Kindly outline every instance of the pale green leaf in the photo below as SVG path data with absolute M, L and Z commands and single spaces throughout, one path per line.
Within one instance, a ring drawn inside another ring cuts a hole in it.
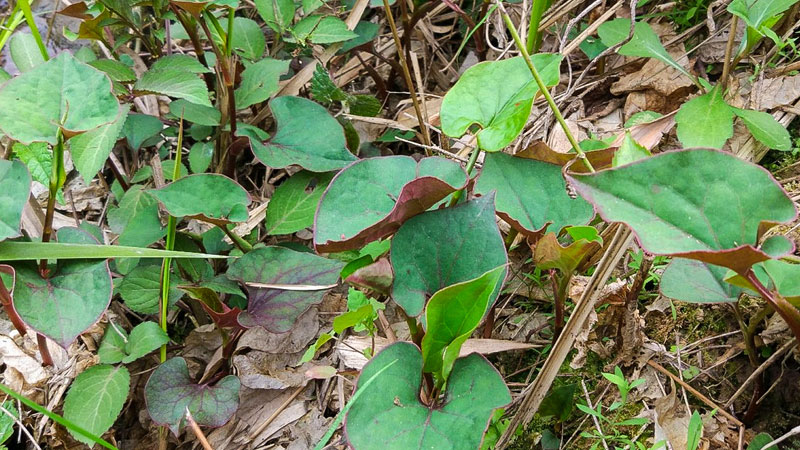
M 99 436 L 106 432 L 115 422 L 127 399 L 130 386 L 130 374 L 124 366 L 98 365 L 91 367 L 78 375 L 73 382 L 64 401 L 64 418 Z M 88 445 L 93 445 L 94 441 L 79 433 L 70 431 L 74 438 Z

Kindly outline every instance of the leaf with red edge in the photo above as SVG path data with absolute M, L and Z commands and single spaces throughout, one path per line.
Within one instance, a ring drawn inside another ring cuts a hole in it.
M 60 260 L 55 267 L 50 267 L 48 278 L 42 278 L 35 262 L 15 263 L 16 275 L 16 283 L 13 301 L 14 307 L 21 319 L 30 327 L 66 348 L 83 332 L 97 322 L 110 304 L 112 293 L 112 282 L 107 260 Z M 87 233 L 76 228 L 61 228 L 56 235 L 60 243 L 86 244 L 97 244 L 96 240 Z
M 179 286 L 179 288 L 188 294 L 190 298 L 198 301 L 202 307 L 209 315 L 218 327 L 228 327 L 239 328 L 238 317 L 242 310 L 238 307 L 231 308 L 220 300 L 217 292 L 209 288 L 200 286 Z
M 532 237 L 539 234 L 546 228 L 556 233 L 566 226 L 587 224 L 594 215 L 591 205 L 581 198 L 572 198 L 568 195 L 561 167 L 556 165 L 497 152 L 486 154 L 483 168 L 475 188 L 476 193 L 483 195 L 496 190 L 496 207 L 498 215 L 524 235 Z
M 793 220 L 797 214 L 796 208 L 781 187 L 767 171 L 762 168 L 720 151 L 705 149 L 667 152 L 623 166 L 590 174 L 567 174 L 568 179 L 580 195 L 595 205 L 597 211 L 605 220 L 623 222 L 631 227 L 643 249 L 651 253 L 681 256 L 729 268 L 739 273 L 746 272 L 753 264 L 770 259 L 766 253 L 755 247 L 759 226 L 764 221 L 785 222 Z
M 273 246 L 254 249 L 231 264 L 226 276 L 242 284 L 247 292 L 248 306 L 246 310 L 239 314 L 238 321 L 244 327 L 260 326 L 273 333 L 282 333 L 290 330 L 299 316 L 311 306 L 321 302 L 327 287 L 336 283 L 344 263 L 327 259 L 310 253 L 298 252 L 282 247 Z M 318 285 L 319 289 L 309 290 L 291 290 L 292 285 L 301 288 Z M 257 287 L 251 284 L 281 286 L 285 289 Z
M 459 164 L 439 157 L 424 158 L 418 162 L 407 156 L 389 156 L 365 159 L 354 163 L 346 168 L 333 179 L 321 199 L 316 214 L 314 232 L 314 247 L 320 252 L 337 252 L 359 248 L 367 243 L 387 236 L 393 233 L 408 219 L 427 210 L 450 194 L 464 187 L 467 182 L 466 174 Z
M 345 282 L 358 287 L 370 289 L 383 294 L 387 294 L 390 292 L 393 279 L 393 273 L 391 265 L 388 258 L 379 258 L 376 262 L 360 268 L 356 270 L 344 280 Z
M 219 427 L 228 422 L 238 408 L 239 400 L 240 381 L 236 376 L 230 375 L 225 377 L 214 386 L 192 383 L 186 362 L 182 357 L 170 359 L 158 366 L 147 382 L 144 392 L 149 415 L 155 423 L 168 426 L 172 433 L 177 436 L 185 421 L 187 409 L 199 425 L 214 427 Z

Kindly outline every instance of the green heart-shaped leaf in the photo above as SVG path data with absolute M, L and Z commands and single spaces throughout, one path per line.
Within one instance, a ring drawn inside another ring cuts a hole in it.
M 170 359 L 158 366 L 147 382 L 144 394 L 151 419 L 158 424 L 167 426 L 177 436 L 185 421 L 187 408 L 197 424 L 212 427 L 219 427 L 228 422 L 238 408 L 239 400 L 240 380 L 235 376 L 227 375 L 214 386 L 192 383 L 186 362 L 182 357 Z
M 667 152 L 623 166 L 590 174 L 567 174 L 569 181 L 583 197 L 595 205 L 598 212 L 605 220 L 625 222 L 632 228 L 644 250 L 656 254 L 673 254 L 729 268 L 741 273 L 757 262 L 769 259 L 768 255 L 754 247 L 760 222 L 784 222 L 792 220 L 796 215 L 795 207 L 784 191 L 765 169 L 719 151 L 698 149 Z
M 246 67 L 241 76 L 242 80 L 235 92 L 236 108 L 241 109 L 262 102 L 268 99 L 279 90 L 278 82 L 281 76 L 289 70 L 290 60 L 278 60 L 269 58 L 265 58 Z
M 558 232 L 565 226 L 586 224 L 594 216 L 592 206 L 583 199 L 573 199 L 568 195 L 561 167 L 532 159 L 516 157 L 499 152 L 487 154 L 474 192 L 484 195 L 495 190 L 498 215 L 520 232 L 530 236 L 540 232 L 549 225 L 552 232 Z
M 734 111 L 724 100 L 721 88 L 717 86 L 708 93 L 694 98 L 683 104 L 674 119 L 677 125 L 677 134 L 680 141 L 685 147 L 708 147 L 721 149 L 725 143 L 733 134 L 733 125 Z
M 271 139 L 263 143 L 253 135 L 247 134 L 255 156 L 264 164 L 273 168 L 283 168 L 294 164 L 314 172 L 323 172 L 341 169 L 357 159 L 347 148 L 343 128 L 321 105 L 301 97 L 284 96 L 273 99 L 269 104 L 277 125 L 277 131 Z
M 0 159 L 0 194 L 0 241 L 20 235 L 20 223 L 23 209 L 28 199 L 31 185 L 31 177 L 23 163 L 19 161 L 10 161 Z
M 298 252 L 282 247 L 262 247 L 249 252 L 232 263 L 227 273 L 227 277 L 244 285 L 248 294 L 248 308 L 239 315 L 239 323 L 245 327 L 260 326 L 274 333 L 282 333 L 290 330 L 298 317 L 312 305 L 320 303 L 326 290 L 336 283 L 344 263 L 327 259 L 307 252 Z
M 70 151 L 75 167 L 83 177 L 84 181 L 88 185 L 97 173 L 101 170 L 114 146 L 126 121 L 130 107 L 129 105 L 121 105 L 117 118 L 112 122 L 74 137 L 68 141 Z
M 161 265 L 155 264 L 137 266 L 127 274 L 119 285 L 118 291 L 127 306 L 135 312 L 142 314 L 154 314 L 159 311 L 158 307 L 161 296 Z M 181 291 L 177 288 L 178 282 L 173 276 L 170 280 L 169 299 L 170 306 L 174 304 L 181 296 Z
M 395 232 L 405 220 L 425 211 L 450 194 L 464 187 L 467 181 L 467 175 L 458 163 L 438 157 L 424 158 L 418 162 L 407 156 L 374 157 L 358 161 L 336 175 L 323 195 L 317 210 L 314 234 L 314 244 L 318 251 L 333 252 L 359 248 L 367 243 L 387 236 Z
M 659 287 L 662 294 L 673 299 L 693 303 L 736 302 L 742 289 L 724 281 L 729 269 L 698 261 L 681 258 L 674 258 L 664 271 Z
M 449 286 L 437 291 L 431 298 L 426 309 L 426 319 L 427 329 L 421 344 L 425 372 L 440 373 L 443 379 L 447 379 L 463 344 L 477 327 L 485 313 L 492 295 L 503 281 L 506 267 L 500 266 L 485 273 L 478 278 Z
M 112 231 L 120 236 L 118 241 L 120 245 L 145 247 L 161 239 L 166 234 L 166 230 L 162 225 L 159 218 L 158 201 L 148 192 L 143 189 L 141 185 L 133 185 L 124 194 L 117 207 L 109 207 L 108 222 Z
M 194 174 L 180 179 L 171 183 L 160 189 L 148 191 L 161 202 L 170 214 L 176 217 L 191 216 L 200 216 L 204 219 L 220 222 L 241 222 L 247 220 L 248 216 L 247 206 L 251 202 L 248 194 L 239 184 L 227 177 L 217 174 Z
M 108 326 L 98 351 L 101 362 L 105 364 L 113 364 L 121 362 L 127 364 L 151 352 L 170 341 L 169 338 L 156 322 L 146 321 L 134 327 L 129 336 L 123 328 L 111 322 Z
M 148 93 L 159 94 L 177 98 L 181 98 L 193 103 L 206 106 L 211 107 L 212 105 L 209 99 L 209 92 L 203 80 L 195 74 L 188 71 L 173 67 L 166 67 L 162 69 L 154 67 L 144 73 L 134 86 L 134 91 L 141 93 Z
M 67 52 L 63 52 L 56 57 L 5 83 L 0 89 L 0 128 L 13 139 L 28 144 L 35 141 L 47 142 L 55 146 L 60 128 L 71 134 L 84 132 L 114 121 L 118 114 L 119 104 L 111 89 L 111 81 L 104 73 L 79 61 Z
M 34 262 L 16 264 L 16 286 L 14 292 L 14 307 L 21 318 L 30 327 L 66 348 L 84 331 L 94 324 L 102 315 L 110 303 L 112 292 L 112 282 L 107 260 L 71 260 L 59 262 L 57 266 L 50 269 L 49 278 L 42 278 Z M 81 244 L 96 243 L 92 237 L 77 228 L 61 228 L 57 234 L 59 242 Z
M 391 244 L 391 261 L 395 276 L 392 297 L 411 317 L 422 313 L 427 297 L 447 286 L 477 278 L 490 270 L 507 263 L 507 253 L 495 219 L 494 195 L 490 194 L 451 208 L 426 212 L 410 219 L 398 230 Z M 489 306 L 493 303 L 499 292 L 499 285 L 488 301 Z
M 475 354 L 456 360 L 443 397 L 433 405 L 422 404 L 419 398 L 421 383 L 422 355 L 415 345 L 404 342 L 397 342 L 380 352 L 365 366 L 359 379 L 357 389 L 365 389 L 349 410 L 345 423 L 345 433 L 351 446 L 356 450 L 398 450 L 431 449 L 474 450 L 479 447 L 493 410 L 509 403 L 512 398 L 501 376 L 482 356 Z M 377 382 L 365 385 L 374 375 Z
M 480 125 L 481 130 L 477 132 L 478 146 L 485 151 L 497 151 L 508 145 L 518 136 L 529 117 L 533 100 L 539 89 L 522 57 L 516 57 L 499 61 L 483 62 L 470 67 L 444 97 L 440 114 L 443 132 L 448 136 L 460 137 L 474 124 Z M 559 68 L 562 56 L 557 54 L 535 54 L 531 58 L 546 86 L 553 86 L 559 82 Z
M 660 41 L 658 36 L 646 22 L 637 22 L 634 26 L 634 33 L 630 41 L 625 44 L 618 50 L 619 54 L 627 56 L 655 58 L 672 67 L 689 77 L 693 78 L 684 67 L 672 58 Z M 611 47 L 627 39 L 630 33 L 631 19 L 621 18 L 603 23 L 598 29 L 599 36 L 606 47 Z

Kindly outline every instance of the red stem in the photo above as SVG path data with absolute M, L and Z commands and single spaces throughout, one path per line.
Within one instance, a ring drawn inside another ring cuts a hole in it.
M 37 333 L 37 341 L 40 353 L 42 357 L 42 362 L 43 366 L 53 366 L 53 361 L 47 345 L 47 341 L 46 337 L 41 334 Z
M 25 336 L 26 332 L 26 327 L 25 325 L 15 310 L 13 306 L 11 293 L 8 290 L 0 278 L 0 303 L 2 303 L 4 309 L 16 330 L 20 333 L 21 336 Z
M 784 298 L 776 293 L 770 292 L 758 279 L 752 269 L 748 269 L 748 271 L 741 275 L 755 287 L 758 292 L 767 303 L 775 309 L 787 323 L 796 337 L 800 340 L 800 310 L 790 303 Z

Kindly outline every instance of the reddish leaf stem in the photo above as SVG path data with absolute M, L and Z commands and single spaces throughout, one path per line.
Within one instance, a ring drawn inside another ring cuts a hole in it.
M 745 273 L 741 275 L 753 285 L 765 301 L 777 311 L 786 322 L 796 337 L 800 340 L 800 311 L 779 294 L 771 292 L 759 281 L 752 269 L 750 269 Z

